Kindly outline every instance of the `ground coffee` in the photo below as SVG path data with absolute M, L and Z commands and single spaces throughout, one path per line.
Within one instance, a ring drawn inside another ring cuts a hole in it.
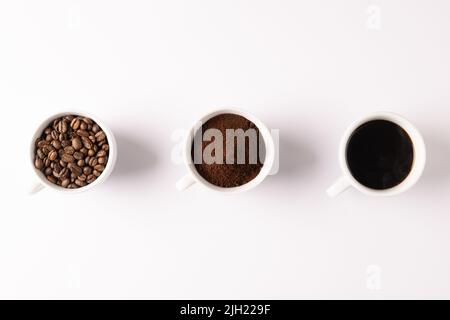
M 243 117 L 235 114 L 221 114 L 207 121 L 198 132 L 196 138 L 211 129 L 218 129 L 222 134 L 223 138 L 223 164 L 208 164 L 203 161 L 195 164 L 197 172 L 206 180 L 214 185 L 225 188 L 239 187 L 249 182 L 257 177 L 263 166 L 259 155 L 260 151 L 260 136 L 259 131 L 255 124 Z M 238 142 L 236 138 L 233 144 L 234 146 L 234 160 L 233 164 L 228 164 L 227 159 L 227 155 L 231 150 L 227 150 L 226 129 L 232 129 L 236 130 L 241 129 L 245 132 L 251 128 L 256 132 L 257 146 L 257 162 L 250 161 L 250 142 L 248 138 L 245 139 L 245 164 L 238 164 Z M 203 142 L 196 147 L 201 147 L 201 155 L 209 144 L 215 141 L 204 141 L 203 136 L 199 139 Z M 194 153 L 199 150 L 195 150 L 196 145 L 193 142 L 192 149 L 192 158 L 194 162 L 195 157 Z

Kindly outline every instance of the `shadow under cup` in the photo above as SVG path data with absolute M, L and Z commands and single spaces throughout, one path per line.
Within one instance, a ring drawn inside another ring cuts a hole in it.
M 244 116 L 234 113 L 220 113 L 211 117 L 197 127 L 191 143 L 190 156 L 197 176 L 203 181 L 215 187 L 227 189 L 238 188 L 248 184 L 256 179 L 262 171 L 266 158 L 266 143 L 257 125 Z

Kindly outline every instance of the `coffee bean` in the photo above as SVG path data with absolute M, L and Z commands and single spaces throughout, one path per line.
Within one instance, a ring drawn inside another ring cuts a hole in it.
M 63 161 L 69 163 L 73 162 L 76 159 L 71 155 L 66 153 L 64 154 L 63 154 L 61 158 L 62 160 Z
M 80 152 L 75 152 L 73 155 L 73 156 L 76 160 L 80 160 L 84 158 L 84 155 Z
M 56 159 L 58 156 L 58 152 L 54 150 L 52 151 L 48 154 L 48 156 L 49 160 L 52 161 L 56 160 Z
M 104 157 L 100 157 L 99 159 L 98 157 L 98 164 L 103 165 L 106 163 L 106 159 Z
M 64 153 L 71 155 L 73 155 L 75 151 L 74 147 L 70 146 L 68 146 L 64 148 Z
M 95 134 L 96 141 L 100 142 L 105 140 L 106 138 L 106 136 L 104 132 L 102 131 L 99 132 Z
M 59 122 L 57 126 L 57 130 L 61 133 L 66 133 L 68 129 L 68 126 L 66 121 L 62 120 L 60 121 Z
M 70 169 L 75 176 L 77 177 L 81 175 L 83 171 L 80 167 L 76 165 L 72 165 L 70 168 Z
M 92 143 L 89 138 L 85 137 L 81 137 L 82 142 L 84 147 L 88 149 L 92 149 L 92 145 L 93 147 Z
M 83 146 L 82 141 L 78 138 L 76 138 L 72 140 L 72 145 L 75 150 L 80 150 Z
M 90 167 L 84 167 L 83 169 L 83 173 L 86 175 L 90 175 L 92 173 L 93 169 Z
M 95 155 L 95 151 L 91 149 L 91 150 L 88 151 L 88 156 L 92 157 L 93 156 Z
M 80 130 L 82 129 L 78 130 L 77 131 L 76 133 L 81 137 L 89 137 L 89 132 L 85 131 L 87 130 Z
M 80 167 L 84 167 L 85 165 L 85 161 L 82 159 L 81 159 L 77 161 L 77 165 Z
M 101 158 L 99 157 L 105 157 L 107 154 L 107 152 L 103 150 L 102 150 L 97 153 L 97 157 Z
M 93 168 L 96 170 L 101 172 L 104 171 L 105 167 L 105 166 L 98 164 L 100 165 L 97 165 Z
M 76 185 L 80 187 L 83 187 L 87 185 L 87 183 L 78 179 L 76 179 L 75 182 Z
M 49 175 L 48 177 L 47 175 L 47 180 L 54 184 L 56 184 L 57 180 L 54 176 Z
M 51 134 L 53 140 L 58 140 L 60 135 L 56 130 L 53 130 Z
M 99 177 L 101 174 L 102 173 L 96 170 L 94 170 L 93 173 L 94 176 Z
M 78 118 L 74 118 L 71 123 L 71 126 L 73 130 L 78 130 L 80 126 L 81 122 L 82 121 Z
M 85 130 L 89 127 L 88 126 L 85 122 L 81 122 L 80 126 L 81 130 Z
M 41 149 L 37 149 L 37 157 L 40 159 L 44 159 L 45 155 Z
M 42 170 L 44 167 L 44 162 L 39 158 L 40 157 L 36 158 L 35 162 L 35 166 L 38 170 Z
M 87 182 L 90 184 L 94 182 L 96 180 L 96 176 L 92 175 L 89 175 L 87 178 Z
M 61 149 L 62 146 L 60 141 L 58 140 L 53 140 L 55 141 L 51 141 L 53 142 L 51 143 L 54 148 L 57 149 Z
M 66 188 L 68 187 L 70 183 L 70 179 L 64 179 L 61 184 L 62 187 Z
M 89 166 L 94 167 L 98 164 L 98 162 L 96 158 L 90 158 L 88 162 Z

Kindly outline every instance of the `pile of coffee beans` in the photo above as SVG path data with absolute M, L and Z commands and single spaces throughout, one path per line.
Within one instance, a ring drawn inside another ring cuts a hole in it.
M 99 125 L 89 118 L 75 115 L 69 115 L 54 120 L 43 132 L 41 136 L 35 141 L 35 167 L 43 173 L 50 182 L 64 188 L 73 189 L 84 187 L 94 182 L 103 172 L 108 162 L 109 148 L 107 137 Z

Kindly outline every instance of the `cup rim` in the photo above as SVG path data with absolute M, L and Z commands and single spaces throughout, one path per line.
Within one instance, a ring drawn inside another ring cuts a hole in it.
M 270 173 L 275 161 L 275 148 L 273 139 L 270 131 L 266 125 L 263 122 L 253 115 L 243 110 L 236 108 L 220 108 L 206 114 L 190 128 L 186 136 L 184 148 L 184 162 L 187 169 L 192 178 L 198 183 L 208 189 L 218 192 L 231 194 L 234 193 L 239 193 L 251 190 L 263 182 Z M 198 129 L 198 125 L 199 123 L 203 124 L 214 117 L 221 114 L 235 114 L 244 117 L 256 125 L 264 141 L 266 154 L 263 166 L 259 174 L 254 179 L 243 185 L 237 187 L 227 188 L 217 186 L 204 179 L 197 171 L 192 161 L 191 150 L 192 152 L 192 142 Z
M 43 121 L 41 121 L 32 138 L 30 148 L 30 163 L 33 171 L 39 180 L 40 183 L 54 192 L 69 194 L 77 194 L 91 190 L 105 181 L 111 174 L 115 166 L 117 159 L 117 142 L 110 128 L 101 120 L 97 116 L 85 111 L 71 108 L 66 111 L 57 112 L 48 117 Z M 76 189 L 68 189 L 49 182 L 45 176 L 40 170 L 36 169 L 34 164 L 35 160 L 35 141 L 41 136 L 43 131 L 50 123 L 56 119 L 68 115 L 83 116 L 91 119 L 101 127 L 102 131 L 106 134 L 109 146 L 109 157 L 105 169 L 99 177 L 92 183 L 87 185 L 87 186 Z
M 340 145 L 339 160 L 342 171 L 347 178 L 350 184 L 355 188 L 365 194 L 373 196 L 391 196 L 400 194 L 412 188 L 418 181 L 422 175 L 425 168 L 426 160 L 426 148 L 424 140 L 420 132 L 409 120 L 398 114 L 391 112 L 380 111 L 380 112 L 373 113 L 356 121 L 348 127 L 343 136 Z M 385 120 L 395 123 L 406 131 L 410 137 L 413 144 L 414 154 L 413 164 L 410 172 L 406 178 L 399 184 L 389 189 L 379 190 L 370 188 L 357 181 L 351 172 L 348 165 L 347 158 L 347 148 L 349 140 L 356 129 L 362 125 L 373 120 Z

